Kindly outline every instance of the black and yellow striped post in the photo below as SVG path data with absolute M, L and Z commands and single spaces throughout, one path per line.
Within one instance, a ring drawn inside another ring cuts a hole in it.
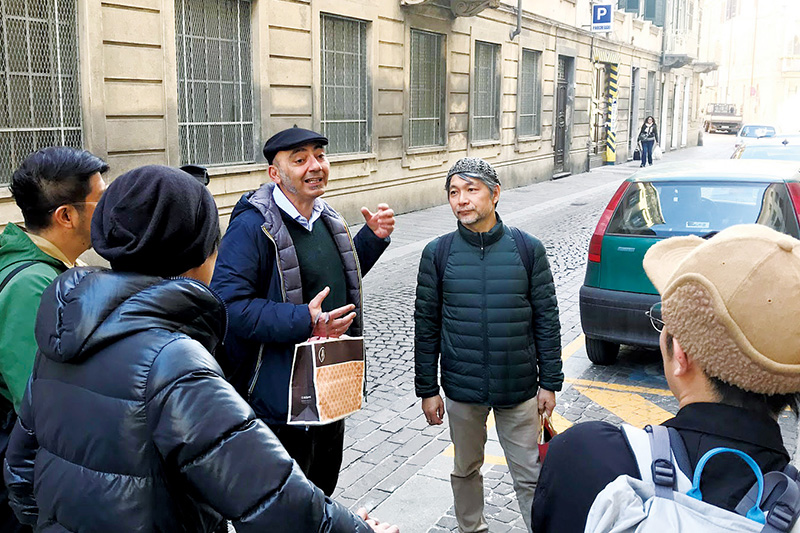
M 608 100 L 608 109 L 606 125 L 607 129 L 606 142 L 606 154 L 605 163 L 611 165 L 615 164 L 616 160 L 616 142 L 618 94 L 618 81 L 619 65 L 615 63 L 609 63 Z

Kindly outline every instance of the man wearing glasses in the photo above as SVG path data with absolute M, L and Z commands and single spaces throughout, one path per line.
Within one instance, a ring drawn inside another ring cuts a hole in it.
M 644 269 L 663 299 L 646 313 L 660 334 L 660 347 L 666 380 L 680 407 L 676 416 L 661 425 L 676 429 L 688 452 L 688 470 L 694 471 L 700 458 L 712 448 L 727 447 L 743 451 L 752 457 L 763 472 L 780 471 L 790 462 L 776 418 L 788 405 L 796 412 L 800 386 L 800 337 L 797 333 L 796 318 L 800 310 L 800 241 L 763 226 L 754 224 L 729 227 L 707 241 L 695 236 L 670 238 L 654 245 L 644 257 Z M 621 474 L 644 480 L 625 435 L 630 431 L 604 422 L 588 422 L 574 426 L 551 441 L 535 496 L 534 528 L 537 533 L 583 531 L 590 507 L 600 491 Z M 747 464 L 729 453 L 709 462 L 703 473 L 703 501 L 732 511 L 755 480 Z
M 32 369 L 37 347 L 34 335 L 34 326 L 41 296 L 44 290 L 60 273 L 73 266 L 80 255 L 91 247 L 90 231 L 92 214 L 105 188 L 105 183 L 101 175 L 108 170 L 107 164 L 89 152 L 66 147 L 49 147 L 28 156 L 14 173 L 9 188 L 24 219 L 24 228 L 9 222 L 0 238 L 0 346 L 0 459 L 4 456 L 10 431 Z M 0 490 L 0 531 L 18 531 L 19 526 L 6 502 L 5 485 Z
M 9 188 L 24 219 L 24 228 L 9 222 L 0 238 L 0 283 L 4 284 L 0 296 L 0 316 L 4 317 L 0 325 L 0 396 L 18 406 L 31 372 L 36 346 L 33 331 L 39 300 L 43 291 L 58 274 L 73 266 L 80 255 L 91 247 L 90 231 L 92 214 L 105 188 L 105 183 L 101 175 L 108 170 L 107 164 L 89 152 L 67 147 L 50 147 L 38 151 L 28 156 L 14 173 Z

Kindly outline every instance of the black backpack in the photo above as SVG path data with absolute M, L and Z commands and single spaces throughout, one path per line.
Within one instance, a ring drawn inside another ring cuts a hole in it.
M 444 235 L 439 238 L 435 251 L 434 260 L 434 266 L 437 276 L 437 285 L 441 303 L 442 286 L 447 259 L 456 231 Z M 526 270 L 528 280 L 530 280 L 532 273 L 534 260 L 533 251 L 522 233 L 518 228 L 510 226 L 506 226 L 510 231 L 514 240 L 523 264 Z

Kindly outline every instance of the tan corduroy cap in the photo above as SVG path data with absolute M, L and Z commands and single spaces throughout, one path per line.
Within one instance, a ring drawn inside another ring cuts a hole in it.
M 706 373 L 745 390 L 767 394 L 800 392 L 800 241 L 761 225 L 735 225 L 706 240 L 695 236 L 670 238 L 652 246 L 645 256 L 643 263 L 645 271 L 662 297 L 662 315 L 667 327 L 688 354 L 694 358 Z

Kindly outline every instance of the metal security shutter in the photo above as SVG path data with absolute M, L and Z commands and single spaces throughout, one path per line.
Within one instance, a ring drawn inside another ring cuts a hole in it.
M 472 141 L 478 141 L 499 139 L 499 121 L 500 83 L 498 65 L 498 59 L 500 46 L 495 44 L 475 41 L 475 57 L 473 87 L 473 94 Z
M 63 145 L 81 148 L 83 143 L 79 80 L 76 2 L 67 0 L 5 0 L 0 3 L 0 108 L 0 185 L 7 185 L 14 170 L 28 154 L 46 146 Z
M 370 118 L 371 100 L 371 92 L 367 66 L 367 23 L 358 20 L 323 14 L 321 18 L 321 71 L 322 107 L 321 126 L 323 134 L 329 139 L 328 152 L 333 154 L 370 152 L 371 122 Z
M 520 84 L 519 103 L 520 109 L 519 136 L 532 136 L 540 134 L 541 123 L 540 118 L 541 86 L 539 76 L 539 64 L 540 52 L 524 49 L 522 56 L 522 62 L 520 72 Z
M 179 111 L 179 136 L 182 163 L 213 165 L 254 162 L 251 38 L 250 28 L 251 4 L 246 0 L 176 0 L 176 23 Z
M 409 147 L 440 146 L 445 144 L 444 134 L 445 82 L 444 35 L 415 30 L 411 30 L 410 67 L 410 134 Z

